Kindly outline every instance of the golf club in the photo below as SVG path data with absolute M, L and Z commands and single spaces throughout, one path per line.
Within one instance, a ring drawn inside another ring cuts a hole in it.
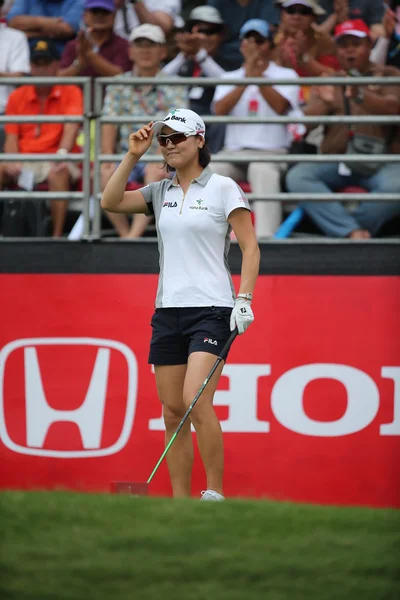
M 211 369 L 196 395 L 187 410 L 176 430 L 164 450 L 148 479 L 147 482 L 112 482 L 112 491 L 116 493 L 122 493 L 140 496 L 148 495 L 148 486 L 153 478 L 176 438 L 179 432 L 187 420 L 190 414 L 220 363 L 226 358 L 230 347 L 239 332 L 236 327 L 232 332 L 228 340 L 220 353 Z

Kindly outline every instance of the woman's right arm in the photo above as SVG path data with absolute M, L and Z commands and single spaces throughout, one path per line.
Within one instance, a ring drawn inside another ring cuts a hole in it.
M 103 192 L 101 200 L 101 207 L 109 212 L 118 213 L 140 213 L 149 214 L 148 207 L 143 195 L 140 190 L 132 191 L 125 191 L 127 183 L 130 173 L 141 157 L 150 147 L 154 134 L 151 128 L 152 122 L 131 135 L 129 139 L 129 150 L 121 162 L 108 181 Z

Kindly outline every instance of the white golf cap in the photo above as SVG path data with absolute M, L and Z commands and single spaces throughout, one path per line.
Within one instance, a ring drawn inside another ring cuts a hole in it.
M 315 16 L 319 16 L 325 14 L 326 11 L 321 7 L 319 5 L 317 0 L 277 0 L 277 3 L 282 5 L 283 8 L 287 8 L 294 5 L 302 5 L 312 9 Z
M 213 24 L 220 25 L 224 25 L 224 21 L 218 9 L 212 6 L 203 5 L 196 7 L 190 12 L 188 20 L 189 23 L 198 21 Z
M 154 130 L 155 135 L 159 135 L 163 127 L 167 126 L 176 131 L 184 133 L 188 132 L 205 137 L 205 124 L 201 117 L 193 111 L 188 109 L 175 109 L 168 114 L 162 121 L 156 121 L 151 128 Z
M 156 43 L 165 44 L 166 42 L 165 34 L 160 26 L 147 23 L 135 27 L 131 33 L 129 38 L 130 42 L 141 38 L 148 39 Z

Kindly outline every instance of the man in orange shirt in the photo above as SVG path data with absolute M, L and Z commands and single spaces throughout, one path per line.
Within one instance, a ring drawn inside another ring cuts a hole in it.
M 80 125 L 76 123 L 61 123 L 32 123 L 20 124 L 8 123 L 5 128 L 6 134 L 4 153 L 51 153 L 64 154 L 77 151 L 76 140 Z M 42 86 L 24 85 L 10 94 L 6 109 L 6 115 L 81 115 L 83 111 L 83 99 L 81 90 L 78 86 L 64 85 Z M 0 167 L 0 190 L 5 184 L 16 183 L 23 170 L 30 173 L 35 185 L 47 181 L 49 190 L 54 192 L 69 191 L 73 179 L 79 177 L 79 172 L 73 164 L 44 162 L 2 163 Z M 33 77 L 56 77 L 59 66 L 59 57 L 57 49 L 53 42 L 46 40 L 38 40 L 31 51 L 31 73 Z M 51 200 L 52 232 L 54 238 L 62 235 L 68 201 L 58 200 Z

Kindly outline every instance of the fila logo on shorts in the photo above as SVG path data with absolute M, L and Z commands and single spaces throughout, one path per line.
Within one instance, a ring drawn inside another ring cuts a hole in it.
M 216 346 L 218 345 L 218 342 L 217 341 L 210 338 L 204 338 L 204 343 L 208 343 Z

